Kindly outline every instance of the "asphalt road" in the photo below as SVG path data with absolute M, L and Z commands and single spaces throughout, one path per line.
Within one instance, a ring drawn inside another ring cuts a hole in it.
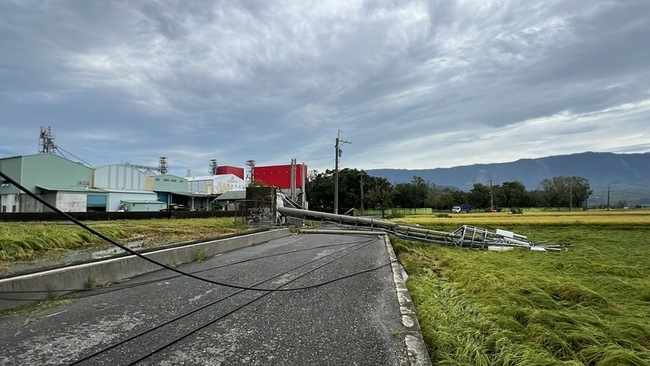
M 414 331 L 403 324 L 390 258 L 382 235 L 346 235 L 304 234 L 276 240 L 256 246 L 225 253 L 202 262 L 178 268 L 221 283 L 264 290 L 247 290 L 202 282 L 163 270 L 133 279 L 109 288 L 88 293 L 68 304 L 47 309 L 35 314 L 0 318 L 0 365 L 7 365 L 266 365 L 409 365 L 414 358 L 405 341 Z

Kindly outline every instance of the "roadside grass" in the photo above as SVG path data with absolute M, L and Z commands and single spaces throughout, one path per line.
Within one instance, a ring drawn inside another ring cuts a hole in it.
M 533 252 L 519 249 L 505 252 L 491 252 L 414 243 L 392 238 L 397 253 L 409 276 L 407 283 L 432 360 L 436 364 L 513 365 L 650 365 L 650 215 L 593 215 L 597 224 L 583 217 L 580 224 L 561 224 L 553 220 L 554 213 L 546 213 L 526 223 L 516 214 L 507 226 L 497 216 L 468 220 L 467 224 L 488 227 L 495 225 L 540 240 L 548 239 L 552 243 L 564 242 L 570 244 L 569 251 L 558 253 Z M 421 222 L 437 230 L 446 229 L 435 223 L 435 216 Z M 557 221 L 566 220 L 561 215 Z M 414 220 L 409 217 L 400 220 Z
M 232 218 L 209 218 L 205 219 L 183 219 L 121 220 L 105 221 L 88 223 L 89 226 L 110 238 L 119 242 L 138 240 L 142 241 L 144 247 L 148 247 L 186 241 L 213 238 L 223 235 L 245 231 L 248 227 L 239 225 L 235 225 Z M 28 260 L 48 252 L 54 252 L 58 250 L 75 250 L 110 247 L 112 245 L 79 227 L 70 224 L 54 222 L 50 223 L 20 223 L 0 222 L 0 261 Z

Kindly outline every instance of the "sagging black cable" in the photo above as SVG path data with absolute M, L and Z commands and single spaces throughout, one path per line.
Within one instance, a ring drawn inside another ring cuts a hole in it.
M 78 296 L 80 293 L 70 294 L 65 294 L 58 297 L 44 299 L 28 298 L 6 298 L 0 297 L 0 300 L 13 301 L 23 301 L 28 302 L 41 301 L 41 302 L 62 300 L 70 298 L 77 299 L 77 298 L 82 299 L 106 294 L 143 285 L 157 282 L 157 280 L 152 282 L 135 284 L 130 287 L 123 287 L 115 289 L 109 289 L 106 291 L 94 292 L 91 294 L 84 296 Z M 285 291 L 293 291 L 310 289 L 323 286 L 332 283 L 362 274 L 374 271 L 382 268 L 393 263 L 400 262 L 396 260 L 393 260 L 381 265 L 369 269 L 356 272 L 340 277 L 305 287 L 288 289 Z M 264 291 L 263 288 L 257 291 Z M 179 276 L 175 276 L 174 278 L 181 277 Z M 241 292 L 246 290 L 240 289 Z
M 179 274 L 180 275 L 189 277 L 204 282 L 231 288 L 255 291 L 294 291 L 280 288 L 276 289 L 268 289 L 240 286 L 221 282 L 197 276 L 193 274 L 182 271 L 150 258 L 130 248 L 115 241 L 83 223 L 70 215 L 62 211 L 53 205 L 47 202 L 30 191 L 10 177 L 5 174 L 4 172 L 0 171 L 0 176 L 32 198 L 33 198 L 55 212 L 89 232 L 127 252 L 153 264 Z
M 174 279 L 183 275 L 175 275 L 136 283 L 124 284 L 119 284 L 108 287 L 104 287 L 83 289 L 68 289 L 46 290 L 34 290 L 0 291 L 0 294 L 24 294 L 53 293 L 62 292 L 67 293 L 58 296 L 66 296 L 72 293 L 79 295 L 89 292 L 98 293 L 79 297 L 85 298 L 110 292 L 118 291 L 124 289 L 129 289 L 140 286 L 155 283 L 162 281 Z M 235 265 L 257 260 L 266 259 L 296 253 L 318 249 L 347 245 L 352 245 L 374 241 L 374 239 L 363 240 L 334 244 L 324 245 L 285 252 L 272 254 L 265 256 L 250 258 L 195 271 L 187 272 L 193 274 L 200 273 Z M 25 299 L 25 301 L 36 301 L 41 300 L 46 301 L 50 299 Z M 18 301 L 23 299 L 14 299 Z
M 338 257 L 333 259 L 320 265 L 313 269 L 295 278 L 290 280 L 274 289 L 273 291 L 269 291 L 250 301 L 203 325 L 197 328 L 177 339 L 162 346 L 133 362 L 128 365 L 130 366 L 134 365 L 171 346 L 199 331 L 234 313 L 274 292 L 280 292 L 283 287 L 329 264 L 371 244 L 369 243 Z M 292 290 L 306 289 L 309 287 L 303 288 L 295 288 Z M 330 283 L 335 281 L 327 281 Z
M 234 296 L 244 291 L 242 288 L 233 293 L 216 300 L 203 305 L 198 308 L 173 318 L 163 323 L 118 342 L 72 363 L 69 366 L 77 365 L 81 363 L 113 349 L 133 340 L 163 327 L 186 317 Z M 251 286 L 258 286 L 265 282 L 267 282 L 303 267 L 313 263 L 322 259 L 322 258 L 316 258 L 281 273 L 260 281 Z M 320 268 L 325 265 L 344 257 L 356 251 L 364 248 L 373 243 L 377 239 L 374 239 L 364 244 L 362 243 L 358 244 L 358 247 L 312 270 L 313 271 Z M 345 248 L 329 255 L 330 256 L 349 248 Z M 295 278 L 297 279 L 311 272 L 310 270 L 304 274 Z

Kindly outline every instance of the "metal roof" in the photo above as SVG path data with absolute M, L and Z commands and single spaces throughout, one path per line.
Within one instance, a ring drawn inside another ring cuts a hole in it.
M 198 193 L 180 192 L 171 191 L 159 190 L 154 190 L 154 192 L 159 193 L 168 193 L 170 194 L 183 196 L 190 197 L 215 197 L 215 194 L 202 194 Z
M 215 199 L 215 200 L 219 201 L 232 200 L 241 200 L 246 199 L 246 190 L 233 190 L 225 192 Z
M 69 187 L 61 188 L 49 187 L 38 185 L 35 186 L 41 190 L 45 190 L 55 192 L 76 192 L 97 193 L 108 193 L 104 190 L 93 188 L 83 188 Z
M 106 192 L 113 193 L 117 193 L 136 194 L 156 194 L 154 191 L 142 190 L 119 189 L 111 189 L 105 188 L 101 190 Z

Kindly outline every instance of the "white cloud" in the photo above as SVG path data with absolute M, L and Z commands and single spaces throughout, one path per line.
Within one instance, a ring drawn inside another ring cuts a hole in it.
M 0 63 L 0 107 L 8 114 L 0 129 L 2 136 L 20 127 L 35 130 L 10 148 L 9 154 L 31 153 L 19 147 L 35 144 L 39 125 L 48 124 L 68 138 L 66 150 L 90 155 L 85 159 L 109 164 L 126 155 L 154 161 L 162 154 L 188 168 L 203 167 L 206 159 L 217 158 L 225 164 L 240 165 L 247 159 L 277 163 L 296 158 L 321 171 L 333 165 L 333 145 L 338 127 L 353 144 L 346 147 L 342 164 L 364 169 L 385 167 L 430 168 L 586 151 L 646 151 L 650 69 L 647 63 L 650 53 L 645 44 L 650 27 L 642 14 L 650 14 L 650 4 L 642 0 L 583 2 L 564 0 L 537 2 L 480 1 L 342 1 L 308 2 L 291 0 L 267 2 L 179 1 L 136 2 L 26 1 L 0 4 L 5 20 L 0 23 L 0 36 L 7 51 Z

